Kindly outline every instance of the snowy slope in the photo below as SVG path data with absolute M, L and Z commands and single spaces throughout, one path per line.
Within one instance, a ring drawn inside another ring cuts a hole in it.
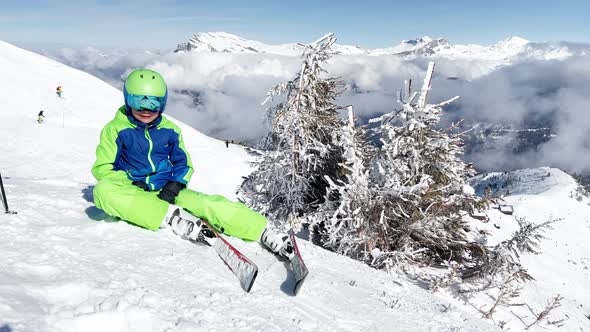
M 507 194 L 504 203 L 514 206 L 514 216 L 506 215 L 495 209 L 489 211 L 490 222 L 480 223 L 478 227 L 491 233 L 491 246 L 503 240 L 518 228 L 514 218 L 523 218 L 535 224 L 542 223 L 551 219 L 556 220 L 551 229 L 544 233 L 546 238 L 540 241 L 539 255 L 524 255 L 520 258 L 524 266 L 536 280 L 524 285 L 522 292 L 522 298 L 514 303 L 528 303 L 537 313 L 541 312 L 549 300 L 559 294 L 563 297 L 562 306 L 551 312 L 550 321 L 564 320 L 562 329 L 569 331 L 590 331 L 590 243 L 590 198 L 575 194 L 578 186 L 575 179 L 558 169 L 544 167 L 501 173 L 491 173 L 477 181 L 479 191 L 491 184 L 500 194 Z M 524 325 L 516 318 L 514 314 L 524 318 L 527 323 L 534 321 L 531 312 L 523 306 L 502 308 L 494 317 L 498 322 L 502 320 L 508 322 L 508 326 L 521 330 Z M 555 329 L 555 326 L 544 326 L 533 330 Z
M 323 250 L 302 240 L 300 246 L 311 273 L 300 294 L 296 298 L 282 290 L 290 281 L 283 265 L 257 244 L 233 239 L 233 243 L 259 265 L 259 277 L 250 294 L 242 292 L 236 279 L 210 248 L 191 244 L 166 231 L 152 232 L 121 222 L 115 222 L 92 205 L 92 187 L 95 182 L 90 173 L 100 128 L 111 119 L 121 103 L 121 93 L 107 84 L 87 74 L 0 41 L 0 91 L 0 171 L 4 180 L 10 209 L 19 214 L 0 214 L 0 331 L 7 331 L 392 331 L 457 330 L 476 331 L 496 330 L 493 326 L 457 306 L 452 306 L 439 294 L 431 294 L 414 285 L 346 258 Z M 222 142 L 209 138 L 183 125 L 185 143 L 197 169 L 190 188 L 210 193 L 217 193 L 233 198 L 242 176 L 249 172 L 249 155 L 239 146 L 225 147 Z M 36 124 L 36 115 L 40 109 L 46 110 L 46 124 Z M 58 99 L 54 93 L 57 85 L 64 86 L 64 99 Z

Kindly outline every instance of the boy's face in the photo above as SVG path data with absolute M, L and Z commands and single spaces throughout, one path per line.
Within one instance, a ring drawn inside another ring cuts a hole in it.
M 159 116 L 160 112 L 154 112 L 146 110 L 142 110 L 140 111 L 132 108 L 132 114 L 136 120 L 140 121 L 141 123 L 148 124 L 155 120 L 158 116 Z

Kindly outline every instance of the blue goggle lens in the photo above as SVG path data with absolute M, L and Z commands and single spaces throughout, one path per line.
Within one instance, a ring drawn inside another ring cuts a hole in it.
M 161 97 L 138 95 L 128 94 L 126 98 L 127 104 L 130 107 L 136 110 L 141 111 L 147 110 L 153 112 L 160 112 L 163 108 L 166 102 L 166 97 Z

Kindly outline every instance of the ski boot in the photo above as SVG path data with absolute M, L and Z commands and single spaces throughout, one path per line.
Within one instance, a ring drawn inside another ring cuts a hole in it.
M 289 260 L 293 258 L 294 254 L 294 250 L 293 245 L 287 234 L 280 231 L 274 227 L 267 224 L 267 225 L 261 235 L 259 242 L 264 245 L 269 249 L 275 254 L 280 257 Z
M 169 212 L 165 218 L 163 225 L 170 228 L 174 233 L 184 239 L 195 242 L 203 242 L 213 246 L 216 237 L 214 233 L 208 228 L 206 224 L 199 219 L 185 212 L 180 208 L 171 206 Z

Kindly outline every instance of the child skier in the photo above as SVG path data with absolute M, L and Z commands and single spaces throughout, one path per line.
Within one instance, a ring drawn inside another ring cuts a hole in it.
M 42 110 L 38 113 L 38 117 L 37 121 L 38 123 L 42 123 L 44 120 L 44 110 Z
M 180 128 L 163 115 L 167 100 L 167 85 L 159 73 L 147 69 L 139 69 L 129 73 L 123 88 L 125 104 L 117 110 L 115 117 L 102 130 L 96 152 L 96 160 L 91 172 L 98 181 L 94 189 L 95 205 L 110 215 L 151 230 L 169 227 L 182 238 L 196 240 L 207 234 L 206 227 L 198 218 L 203 218 L 220 233 L 250 241 L 259 241 L 276 254 L 289 258 L 293 255 L 292 244 L 286 235 L 268 224 L 266 218 L 241 203 L 229 201 L 224 196 L 203 194 L 186 188 L 193 172 L 191 159 L 185 147 Z
M 57 96 L 61 98 L 62 96 L 62 88 L 63 87 L 59 86 L 56 88 L 56 92 Z

